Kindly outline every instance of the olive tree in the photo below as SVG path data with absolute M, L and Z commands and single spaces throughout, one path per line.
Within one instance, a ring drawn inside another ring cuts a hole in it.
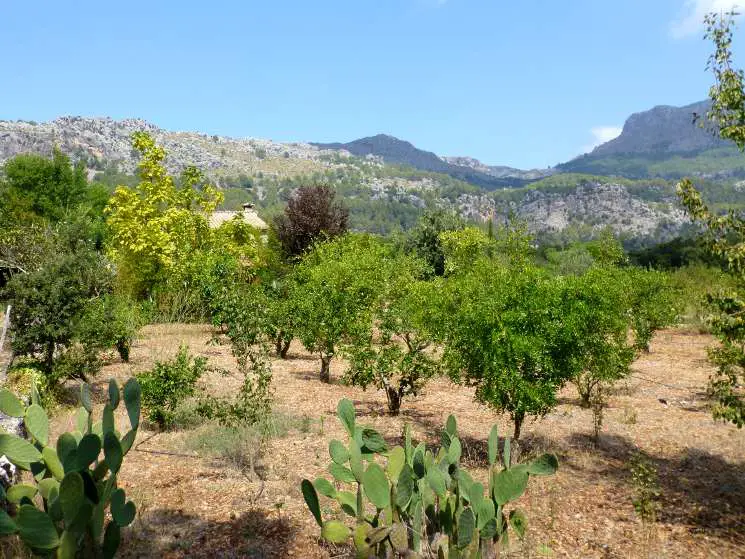
M 321 362 L 320 377 L 323 382 L 330 382 L 330 364 L 343 342 L 348 341 L 357 331 L 366 331 L 372 319 L 372 306 L 380 295 L 386 275 L 382 265 L 392 250 L 370 235 L 348 234 L 333 240 L 317 244 L 296 267 L 291 276 L 292 283 L 288 289 L 290 302 L 283 310 L 295 316 L 296 334 L 308 351 L 319 355 Z

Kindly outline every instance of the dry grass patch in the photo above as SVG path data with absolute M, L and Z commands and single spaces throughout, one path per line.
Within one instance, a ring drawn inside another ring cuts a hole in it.
M 657 336 L 650 350 L 633 365 L 633 375 L 611 395 L 599 444 L 592 442 L 592 411 L 576 406 L 577 395 L 570 386 L 561 393 L 562 403 L 543 419 L 526 421 L 521 448 L 524 455 L 549 451 L 559 454 L 560 470 L 555 477 L 534 479 L 521 503 L 529 519 L 528 538 L 513 545 L 512 554 L 521 557 L 582 557 L 615 558 L 642 557 L 742 557 L 745 546 L 745 431 L 712 420 L 704 394 L 710 369 L 705 350 L 712 338 L 669 329 Z M 457 416 L 467 466 L 485 480 L 485 440 L 492 423 L 498 422 L 503 433 L 511 433 L 510 420 L 474 402 L 472 389 L 455 386 L 443 378 L 431 382 L 418 396 L 405 400 L 400 417 L 387 416 L 384 393 L 373 390 L 364 391 L 338 383 L 346 364 L 332 360 L 332 385 L 318 381 L 319 361 L 294 342 L 287 360 L 272 359 L 276 417 L 288 418 L 278 437 L 269 439 L 254 473 L 227 448 L 240 448 L 246 456 L 259 450 L 251 432 L 228 432 L 213 424 L 197 425 L 184 430 L 161 433 L 142 429 L 135 448 L 126 458 L 120 480 L 139 505 L 139 517 L 122 546 L 128 557 L 344 557 L 344 551 L 319 544 L 317 526 L 305 507 L 298 485 L 302 478 L 314 479 L 327 472 L 329 440 L 346 437 L 334 414 L 338 400 L 347 397 L 355 403 L 360 421 L 380 431 L 391 443 L 399 441 L 405 422 L 411 423 L 414 438 L 437 444 L 440 430 L 450 412 Z M 182 343 L 194 354 L 207 356 L 211 365 L 228 369 L 231 374 L 207 373 L 201 385 L 213 395 L 232 396 L 242 383 L 228 346 L 211 346 L 212 329 L 199 325 L 160 325 L 147 327 L 132 349 L 131 363 L 106 365 L 95 387 L 102 403 L 105 381 L 112 376 L 122 380 L 176 354 Z M 658 472 L 661 493 L 659 517 L 652 526 L 644 526 L 634 512 L 629 459 L 642 451 Z M 69 420 L 63 412 L 56 418 L 57 430 Z

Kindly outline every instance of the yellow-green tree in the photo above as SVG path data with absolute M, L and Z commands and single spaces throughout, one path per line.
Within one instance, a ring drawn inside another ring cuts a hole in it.
M 108 225 L 111 231 L 110 256 L 117 266 L 120 279 L 126 289 L 138 295 L 146 294 L 157 281 L 185 264 L 190 254 L 210 242 L 210 231 L 207 218 L 222 200 L 222 194 L 208 182 L 200 171 L 193 167 L 186 168 L 178 181 L 168 173 L 164 165 L 166 153 L 146 132 L 135 132 L 132 138 L 133 147 L 142 155 L 138 168 L 140 183 L 134 187 L 118 186 L 106 208 Z

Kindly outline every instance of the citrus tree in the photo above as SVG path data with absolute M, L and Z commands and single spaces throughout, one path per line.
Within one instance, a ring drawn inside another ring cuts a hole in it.
M 323 382 L 330 382 L 330 363 L 342 344 L 359 331 L 367 331 L 372 320 L 372 305 L 379 297 L 387 275 L 384 268 L 391 249 L 370 235 L 348 234 L 334 240 L 316 245 L 297 266 L 292 275 L 292 284 L 288 290 L 291 303 L 284 308 L 283 312 L 295 314 L 295 334 L 309 351 L 319 355 L 321 362 L 320 377 Z
M 416 395 L 429 378 L 438 373 L 440 369 L 438 360 L 431 351 L 433 336 L 429 327 L 433 310 L 437 305 L 439 282 L 427 282 L 419 279 L 424 272 L 424 263 L 406 256 L 399 256 L 379 265 L 389 273 L 381 286 L 381 293 L 373 305 L 372 320 L 355 329 L 344 349 L 350 363 L 344 378 L 348 383 L 365 389 L 370 385 L 385 392 L 389 413 L 398 416 L 404 396 Z
M 555 278 L 532 266 L 519 267 L 497 266 L 491 260 L 483 259 L 474 264 L 468 273 L 455 277 L 448 283 L 448 302 L 439 321 L 445 324 L 440 333 L 444 344 L 444 363 L 452 379 L 475 387 L 477 399 L 501 412 L 509 412 L 514 423 L 514 439 L 519 438 L 524 420 L 529 415 L 543 416 L 556 406 L 556 392 L 581 369 L 583 353 L 581 339 L 587 328 L 582 321 L 580 301 L 566 291 L 564 278 Z
M 602 394 L 602 390 L 628 375 L 636 352 L 629 338 L 631 323 L 629 285 L 625 271 L 612 267 L 600 267 L 596 266 L 588 270 L 585 274 L 571 278 L 568 286 L 569 296 L 579 297 L 583 304 L 582 308 L 585 324 L 585 334 L 580 341 L 583 352 L 581 360 L 582 366 L 572 379 L 578 391 L 582 404 L 586 406 L 598 401 Z

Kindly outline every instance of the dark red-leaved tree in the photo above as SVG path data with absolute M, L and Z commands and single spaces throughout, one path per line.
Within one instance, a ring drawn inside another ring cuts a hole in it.
M 334 237 L 347 232 L 349 211 L 343 204 L 335 199 L 335 191 L 327 185 L 303 186 L 294 191 L 283 213 L 276 217 L 273 224 L 275 232 L 286 255 L 292 257 L 302 254 L 315 240 Z

